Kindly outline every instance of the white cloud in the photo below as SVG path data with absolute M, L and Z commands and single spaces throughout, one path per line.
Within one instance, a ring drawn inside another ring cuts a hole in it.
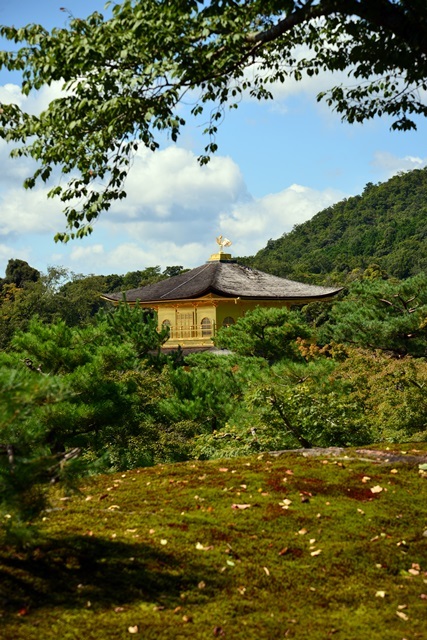
M 388 152 L 383 152 L 379 151 L 374 154 L 374 159 L 372 163 L 373 167 L 378 170 L 381 174 L 382 179 L 387 179 L 400 172 L 410 171 L 416 169 L 420 169 L 427 166 L 427 158 L 422 158 L 414 156 L 410 156 L 398 157 Z
M 213 247 L 209 254 L 207 254 L 203 245 L 199 243 L 188 243 L 181 246 L 174 243 L 173 239 L 165 240 L 165 241 L 142 246 L 132 242 L 121 244 L 108 253 L 108 260 L 109 270 L 116 273 L 124 273 L 130 270 L 144 269 L 146 267 L 159 265 L 163 270 L 166 266 L 179 265 L 186 267 L 192 267 L 205 262 L 213 251 Z
M 64 247 L 64 253 L 55 255 L 55 263 L 86 273 L 122 273 L 157 265 L 163 269 L 170 265 L 181 265 L 190 268 L 203 264 L 218 248 L 214 238 L 221 233 L 232 240 L 231 254 L 236 255 L 252 255 L 262 248 L 270 238 L 276 238 L 292 229 L 294 225 L 305 221 L 321 210 L 342 198 L 345 194 L 330 190 L 319 191 L 299 185 L 292 185 L 278 193 L 270 194 L 262 198 L 238 201 L 230 203 L 225 201 L 222 208 L 208 218 L 199 210 L 191 224 L 180 216 L 180 211 L 172 212 L 170 220 L 157 222 L 141 221 L 123 222 L 119 224 L 103 221 L 96 229 L 97 244 L 91 244 L 91 238 L 85 239 L 82 246 Z
M 53 263 L 67 266 L 71 270 L 76 272 L 105 274 L 114 273 L 123 274 L 129 271 L 141 270 L 147 267 L 159 265 L 163 270 L 166 266 L 181 265 L 188 268 L 196 266 L 206 261 L 212 252 L 216 251 L 214 237 L 210 246 L 195 242 L 182 245 L 177 244 L 171 239 L 157 242 L 137 243 L 130 240 L 110 247 L 101 244 L 91 245 L 87 247 L 78 247 L 69 251 L 65 247 L 63 253 L 57 252 L 51 256 Z
M 104 255 L 104 248 L 102 244 L 95 244 L 88 247 L 77 246 L 73 246 L 72 250 L 70 254 L 70 259 L 73 261 L 78 261 L 89 260 L 94 257 L 97 258 Z
M 17 258 L 28 261 L 29 257 L 29 251 L 24 249 L 16 249 L 9 246 L 5 244 L 0 244 L 0 263 L 6 265 L 7 263 L 12 257 L 16 259 Z M 0 271 L 0 273 L 0 279 L 2 276 Z
M 250 202 L 235 204 L 230 211 L 222 212 L 220 216 L 220 225 L 222 233 L 235 240 L 237 245 L 236 250 L 239 255 L 251 255 L 263 247 L 270 238 L 277 238 L 286 232 L 290 231 L 294 226 L 310 219 L 313 215 L 343 198 L 346 194 L 329 189 L 321 191 L 294 184 L 278 193 L 269 194 L 261 198 L 254 199 Z
M 206 166 L 200 167 L 192 152 L 176 147 L 170 147 L 154 154 L 144 150 L 139 151 L 126 186 L 128 197 L 114 206 L 111 212 L 104 213 L 96 227 L 97 238 L 102 244 L 87 245 L 90 239 L 85 240 L 85 247 L 74 248 L 68 256 L 73 268 L 77 262 L 87 272 L 120 273 L 156 265 L 163 267 L 176 264 L 193 267 L 206 261 L 217 249 L 215 238 L 220 232 L 233 241 L 232 254 L 237 255 L 251 255 L 263 247 L 270 237 L 276 238 L 312 217 L 316 213 L 347 195 L 330 189 L 321 191 L 294 184 L 277 193 L 254 199 L 248 192 L 238 166 L 229 158 L 217 156 Z
M 24 95 L 21 91 L 20 86 L 10 83 L 0 86 L 0 103 L 7 104 L 16 104 L 22 109 L 31 114 L 36 115 L 45 109 L 51 101 L 66 94 L 62 91 L 63 81 L 54 81 L 49 85 L 44 85 L 37 91 L 31 91 L 29 95 Z
M 44 188 L 35 189 L 30 191 L 13 187 L 0 193 L 0 236 L 13 236 L 31 234 L 54 235 L 63 225 L 61 210 L 59 204 L 47 198 L 48 189 Z
M 116 238 L 126 236 L 145 247 L 162 245 L 162 252 L 175 255 L 179 252 L 178 248 L 194 244 L 208 244 L 219 232 L 218 216 L 220 211 L 228 210 L 235 203 L 251 199 L 239 168 L 229 157 L 215 156 L 208 165 L 200 167 L 193 152 L 177 147 L 169 147 L 153 154 L 145 150 L 139 150 L 125 187 L 128 196 L 125 200 L 115 203 L 111 211 L 103 215 L 101 224 L 107 233 Z M 173 245 L 164 245 L 169 242 Z
M 154 154 L 143 149 L 138 152 L 126 185 L 128 196 L 125 200 L 116 202 L 110 211 L 103 213 L 95 225 L 96 243 L 91 245 L 92 237 L 65 246 L 53 245 L 52 237 L 66 226 L 61 201 L 46 199 L 48 188 L 42 186 L 26 191 L 21 186 L 23 177 L 29 175 L 27 160 L 10 161 L 5 165 L 20 167 L 0 185 L 0 237 L 8 238 L 17 247 L 30 236 L 37 234 L 37 240 L 32 239 L 32 261 L 43 243 L 51 245 L 49 264 L 58 264 L 86 272 L 125 271 L 155 264 L 183 264 L 208 257 L 213 251 L 214 238 L 219 232 L 218 212 L 229 209 L 232 204 L 249 198 L 243 178 L 238 166 L 230 158 L 217 156 L 206 166 L 201 167 L 193 153 L 178 147 L 169 147 Z M 0 155 L 5 154 L 5 146 L 0 145 Z
M 114 206 L 113 215 L 115 222 L 137 221 L 164 222 L 170 219 L 178 211 L 181 218 L 188 218 L 201 213 L 207 216 L 214 214 L 225 201 L 232 202 L 242 197 L 247 193 L 243 178 L 238 166 L 231 158 L 220 156 L 214 157 L 206 166 L 200 166 L 195 155 L 191 151 L 175 146 L 170 146 L 163 150 L 152 153 L 143 148 L 138 151 L 125 186 L 128 198 Z
M 55 233 L 64 228 L 65 222 L 60 201 L 46 199 L 47 188 L 39 187 L 28 192 L 14 185 L 22 176 L 18 173 L 10 181 L 10 188 L 3 187 L 0 193 L 0 235 L 9 238 L 6 244 L 13 244 L 23 252 L 25 246 L 30 246 L 29 261 L 42 270 L 46 270 L 46 263 L 61 265 L 82 273 L 121 273 L 156 265 L 165 266 L 179 264 L 191 268 L 206 261 L 217 249 L 215 237 L 220 233 L 231 239 L 233 255 L 252 255 L 264 246 L 269 238 L 276 238 L 348 194 L 326 189 L 321 191 L 294 184 L 276 193 L 271 193 L 259 198 L 253 198 L 249 193 L 238 165 L 229 157 L 215 156 L 208 165 L 201 167 L 192 151 L 172 146 L 153 154 L 142 148 L 137 154 L 125 188 L 129 196 L 125 200 L 116 202 L 110 211 L 103 213 L 95 226 L 95 236 L 63 246 L 53 244 L 52 239 Z M 36 258 L 42 250 L 49 258 L 43 267 Z M 17 251 L 4 250 L 5 264 L 11 255 L 17 255 Z M 4 150 L 0 145 L 0 155 Z
M 34 173 L 35 167 L 35 163 L 31 160 L 27 158 L 10 158 L 10 153 L 13 147 L 12 144 L 9 144 L 3 140 L 0 140 L 0 164 L 1 168 L 0 175 L 0 187 L 4 187 L 8 189 L 13 186 L 21 187 L 25 179 Z
M 175 229 L 177 219 L 182 223 L 173 233 L 197 235 L 200 231 L 199 218 L 210 219 L 225 206 L 248 196 L 243 177 L 237 164 L 230 157 L 216 156 L 206 166 L 200 166 L 194 152 L 175 146 L 170 146 L 153 154 L 143 147 L 137 152 L 125 186 L 128 195 L 125 200 L 115 202 L 109 212 L 102 214 L 101 219 L 117 224 L 120 228 L 124 224 L 133 223 L 132 232 L 139 238 L 160 237 L 171 232 L 171 223 Z M 64 228 L 66 222 L 62 213 L 63 205 L 58 199 L 46 200 L 47 189 L 42 184 L 26 192 L 22 187 L 23 181 L 35 171 L 35 162 L 27 158 L 9 158 L 11 146 L 0 140 L 0 162 L 3 169 L 0 175 L 0 205 L 1 209 L 0 236 L 9 233 L 33 230 L 56 232 Z M 52 220 L 50 225 L 44 215 L 52 211 Z M 186 229 L 181 226 L 185 220 Z

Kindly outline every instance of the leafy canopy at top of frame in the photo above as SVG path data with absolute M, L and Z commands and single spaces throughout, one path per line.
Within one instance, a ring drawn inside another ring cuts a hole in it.
M 315 75 L 325 71 L 346 71 L 352 79 L 351 86 L 337 85 L 319 96 L 351 123 L 383 115 L 392 116 L 394 128 L 404 130 L 416 128 L 415 115 L 427 115 L 427 106 L 420 97 L 427 87 L 427 9 L 424 0 L 273 0 L 127 0 L 110 6 L 111 17 L 106 18 L 97 11 L 84 20 L 70 16 L 67 28 L 56 28 L 49 32 L 39 24 L 20 28 L 0 26 L 0 35 L 18 45 L 16 51 L 0 51 L 0 68 L 21 72 L 23 95 L 59 80 L 64 91 L 38 116 L 24 111 L 15 104 L 0 104 L 0 136 L 16 145 L 12 155 L 35 158 L 38 168 L 24 183 L 30 189 L 39 180 L 53 184 L 48 197 L 59 197 L 63 203 L 67 229 L 55 238 L 64 241 L 91 233 L 94 220 L 116 200 L 126 197 L 124 183 L 138 145 L 157 150 L 161 132 L 166 132 L 174 142 L 185 124 L 180 105 L 188 93 L 191 97 L 193 117 L 209 111 L 205 132 L 209 140 L 199 161 L 204 164 L 217 149 L 215 136 L 226 107 L 236 107 L 244 92 L 259 99 L 272 99 L 272 84 Z M 67 178 L 63 184 L 54 179 L 58 169 Z

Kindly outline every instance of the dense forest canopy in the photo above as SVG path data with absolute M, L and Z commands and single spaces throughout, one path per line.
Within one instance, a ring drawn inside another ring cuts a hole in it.
M 29 265 L 26 261 L 18 259 L 10 259 L 6 268 L 5 278 L 0 279 L 0 349 L 7 347 L 16 330 L 25 330 L 32 318 L 36 315 L 45 322 L 53 322 L 61 319 L 69 326 L 80 326 L 91 322 L 96 313 L 105 307 L 106 303 L 101 300 L 100 294 L 122 291 L 147 285 L 186 271 L 179 265 L 167 266 L 163 271 L 157 266 L 129 272 L 125 274 L 91 275 L 76 274 L 62 267 L 49 267 L 44 275 Z
M 427 270 L 427 168 L 400 174 L 383 183 L 366 185 L 363 194 L 344 200 L 320 212 L 308 221 L 297 226 L 290 232 L 275 240 L 270 240 L 265 247 L 253 257 L 240 259 L 246 264 L 280 276 L 298 280 L 321 282 L 331 278 L 341 282 L 374 264 L 387 274 L 399 278 L 405 278 Z
M 348 87 L 339 84 L 320 96 L 348 122 L 362 122 L 375 116 L 391 116 L 393 129 L 416 129 L 416 117 L 427 115 L 423 94 L 427 87 L 427 8 L 424 0 L 226 0 L 125 0 L 112 6 L 109 19 L 97 12 L 85 19 L 71 17 L 67 27 L 48 31 L 38 24 L 20 28 L 0 25 L 0 35 L 17 45 L 16 51 L 0 51 L 0 68 L 22 73 L 24 95 L 56 81 L 63 82 L 64 95 L 51 101 L 47 109 L 39 115 L 24 112 L 15 104 L 0 104 L 0 136 L 16 144 L 14 155 L 32 157 L 39 167 L 25 183 L 30 189 L 39 180 L 49 183 L 58 168 L 69 180 L 63 187 L 55 178 L 49 196 L 59 197 L 65 206 L 66 231 L 57 235 L 57 239 L 65 240 L 92 232 L 91 223 L 118 198 L 125 198 L 124 182 L 138 144 L 155 151 L 165 130 L 175 142 L 185 122 L 181 104 L 188 93 L 192 96 L 191 116 L 206 112 L 208 141 L 201 162 L 217 149 L 215 135 L 226 108 L 236 107 L 245 92 L 258 99 L 272 98 L 272 83 L 343 70 L 349 77 Z

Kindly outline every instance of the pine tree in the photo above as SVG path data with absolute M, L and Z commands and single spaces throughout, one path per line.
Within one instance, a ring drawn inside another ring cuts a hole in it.
M 420 357 L 427 356 L 427 275 L 420 274 L 401 282 L 378 279 L 368 279 L 352 284 L 349 289 L 349 294 L 343 300 L 336 302 L 331 311 L 329 321 L 323 325 L 319 334 L 321 340 L 350 343 L 359 346 L 393 352 L 398 357 L 409 355 Z

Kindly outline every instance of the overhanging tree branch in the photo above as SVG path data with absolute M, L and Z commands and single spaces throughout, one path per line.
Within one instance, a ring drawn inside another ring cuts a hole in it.
M 22 90 L 24 94 L 61 80 L 66 95 L 51 102 L 39 117 L 24 112 L 16 105 L 0 104 L 0 137 L 17 145 L 14 155 L 35 158 L 39 168 L 24 182 L 27 188 L 57 179 L 58 169 L 68 182 L 66 188 L 57 183 L 48 193 L 66 203 L 67 231 L 56 236 L 62 241 L 91 233 L 93 221 L 117 199 L 125 196 L 124 183 L 134 154 L 139 145 L 156 150 L 161 132 L 167 132 L 174 143 L 185 124 L 179 105 L 188 91 L 199 91 L 190 114 L 199 115 L 207 108 L 213 112 L 205 132 L 212 138 L 200 160 L 203 164 L 218 147 L 212 139 L 218 129 L 217 117 L 227 105 L 235 107 L 245 91 L 259 99 L 272 99 L 271 84 L 326 72 L 347 71 L 357 82 L 350 87 L 336 86 L 318 96 L 350 123 L 385 115 L 393 117 L 392 129 L 416 129 L 416 115 L 427 116 L 427 107 L 419 90 L 427 89 L 427 7 L 424 0 L 258 0 L 212 1 L 206 4 L 187 1 L 127 0 L 115 5 L 109 20 L 96 12 L 84 20 L 71 18 L 68 27 L 48 32 L 38 24 L 19 29 L 0 25 L 0 36 L 19 45 L 18 51 L 0 51 L 0 67 L 23 74 Z M 244 72 L 255 64 L 252 78 Z M 301 59 L 301 49 L 310 53 Z

